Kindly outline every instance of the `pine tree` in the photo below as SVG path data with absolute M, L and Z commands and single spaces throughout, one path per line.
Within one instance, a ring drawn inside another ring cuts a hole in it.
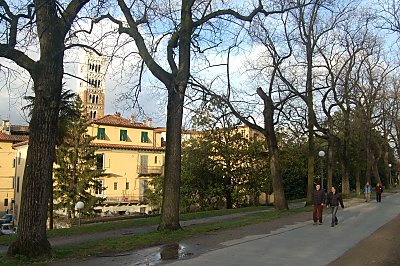
M 56 150 L 56 162 L 58 166 L 54 170 L 54 191 L 55 209 L 64 209 L 68 212 L 74 213 L 75 206 L 76 202 L 81 201 L 85 204 L 83 212 L 89 213 L 93 212 L 93 208 L 103 200 L 93 195 L 94 191 L 103 189 L 98 178 L 102 176 L 103 170 L 97 169 L 96 164 L 96 148 L 90 145 L 95 138 L 87 134 L 88 121 L 89 119 L 83 112 L 83 108 L 82 101 L 77 96 L 74 108 L 81 111 L 81 115 L 69 121 L 66 125 L 67 130 L 62 143 Z

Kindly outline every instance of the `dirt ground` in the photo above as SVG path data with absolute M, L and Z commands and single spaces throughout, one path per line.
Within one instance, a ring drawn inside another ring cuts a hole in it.
M 359 266 L 389 266 L 400 265 L 400 215 L 376 231 L 369 237 L 359 242 L 356 246 L 349 250 L 336 260 L 329 264 L 329 266 L 340 266 L 344 265 Z

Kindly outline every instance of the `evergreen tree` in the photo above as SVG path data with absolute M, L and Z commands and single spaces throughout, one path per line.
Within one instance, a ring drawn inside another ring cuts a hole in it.
M 87 134 L 88 118 L 83 112 L 83 106 L 79 97 L 77 97 L 74 108 L 81 111 L 81 115 L 72 119 L 65 124 L 67 129 L 62 144 L 56 149 L 56 162 L 58 166 L 54 170 L 55 179 L 54 186 L 55 209 L 65 209 L 69 212 L 74 210 L 76 202 L 80 201 L 84 202 L 85 206 L 83 212 L 89 213 L 93 211 L 93 207 L 101 202 L 101 198 L 93 196 L 93 192 L 102 189 L 100 181 L 97 179 L 102 175 L 103 170 L 97 169 L 96 165 L 97 161 L 95 152 L 96 148 L 90 145 L 95 138 Z

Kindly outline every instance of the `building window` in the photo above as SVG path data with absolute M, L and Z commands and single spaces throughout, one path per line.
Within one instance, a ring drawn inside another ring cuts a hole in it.
M 127 130 L 120 130 L 120 141 L 127 141 Z
M 20 178 L 18 175 L 17 180 L 17 185 L 16 190 L 18 194 L 19 192 L 20 182 Z
M 104 154 L 96 154 L 96 163 L 97 169 L 104 169 Z
M 5 198 L 4 201 L 4 206 L 7 207 L 8 205 L 8 198 Z
M 165 147 L 166 143 L 166 140 L 165 142 L 164 137 L 161 137 L 161 147 Z
M 104 180 L 99 180 L 99 188 L 97 188 L 95 193 L 98 195 L 102 195 L 104 190 Z
M 129 190 L 129 182 L 126 182 L 126 190 Z
M 116 182 L 114 182 L 114 190 L 118 190 L 118 183 Z
M 148 133 L 149 132 L 141 132 L 141 142 L 143 143 L 147 143 L 149 142 Z
M 158 162 L 158 158 L 159 157 L 155 156 L 154 163 L 157 164 Z
M 105 128 L 98 128 L 97 133 L 97 139 L 101 140 L 105 140 Z

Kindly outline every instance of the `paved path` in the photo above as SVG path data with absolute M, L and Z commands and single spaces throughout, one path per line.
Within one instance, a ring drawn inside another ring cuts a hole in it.
M 384 196 L 382 203 L 364 203 L 360 200 L 353 201 L 344 210 L 340 209 L 338 213 L 339 225 L 332 228 L 329 222 L 329 215 L 325 214 L 325 224 L 314 226 L 309 218 L 310 214 L 299 214 L 299 222 L 289 225 L 275 227 L 272 231 L 264 230 L 263 226 L 272 223 L 270 222 L 254 225 L 253 231 L 260 234 L 242 234 L 238 233 L 240 229 L 233 229 L 228 233 L 233 235 L 228 240 L 216 243 L 209 242 L 205 247 L 198 239 L 193 241 L 187 240 L 183 241 L 174 248 L 179 248 L 179 254 L 188 250 L 197 250 L 193 253 L 183 253 L 180 260 L 162 260 L 160 252 L 162 248 L 156 247 L 119 254 L 111 254 L 107 256 L 92 258 L 82 261 L 76 261 L 56 262 L 55 265 L 68 265 L 72 263 L 76 265 L 147 265 L 154 265 L 158 264 L 202 266 L 209 265 L 303 265 L 311 266 L 316 265 L 325 265 L 341 257 L 346 251 L 350 250 L 363 240 L 367 238 L 382 226 L 388 223 L 400 214 L 400 193 Z M 201 237 L 214 240 L 213 235 L 206 235 Z M 337 265 L 354 265 L 338 263 Z M 373 252 L 369 250 L 365 252 Z
M 176 261 L 168 265 L 190 265 L 192 266 L 217 265 L 305 265 L 309 266 L 316 265 L 326 265 L 339 257 L 354 246 L 360 241 L 369 236 L 382 226 L 389 222 L 400 214 L 400 194 L 394 194 L 384 198 L 381 203 L 372 202 L 369 204 L 364 204 L 338 211 L 339 225 L 332 228 L 328 222 L 320 226 L 315 226 L 309 221 L 300 223 L 282 228 L 268 234 L 254 235 L 244 238 L 222 243 L 224 247 L 220 249 L 207 253 L 192 259 Z M 373 252 L 371 249 L 364 252 Z M 328 221 L 327 216 L 324 220 Z

